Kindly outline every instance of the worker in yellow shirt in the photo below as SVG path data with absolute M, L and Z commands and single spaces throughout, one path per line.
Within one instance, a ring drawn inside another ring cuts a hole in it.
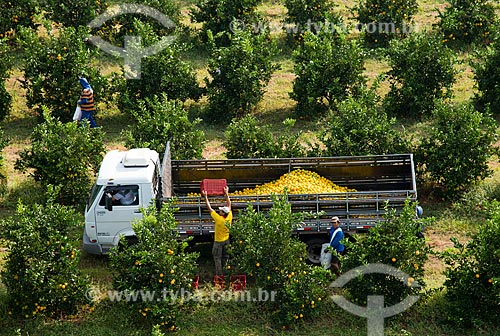
M 224 193 L 227 205 L 226 206 L 218 207 L 218 213 L 212 208 L 206 191 L 202 191 L 202 195 L 204 196 L 207 207 L 215 223 L 214 245 L 213 246 L 212 252 L 215 264 L 215 275 L 224 275 L 223 271 L 228 257 L 227 249 L 230 242 L 229 237 L 229 226 L 231 225 L 232 219 L 231 203 L 228 191 L 229 191 L 228 187 L 224 187 Z

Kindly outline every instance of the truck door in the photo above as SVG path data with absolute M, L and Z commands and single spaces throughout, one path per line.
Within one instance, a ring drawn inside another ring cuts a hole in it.
M 131 234 L 131 223 L 136 219 L 143 218 L 139 209 L 141 205 L 141 194 L 139 185 L 123 185 L 121 186 L 107 186 L 104 191 L 103 195 L 95 209 L 96 227 L 98 240 L 103 246 L 116 244 L 118 236 L 122 234 Z M 112 196 L 112 210 L 110 211 L 105 207 L 107 194 Z

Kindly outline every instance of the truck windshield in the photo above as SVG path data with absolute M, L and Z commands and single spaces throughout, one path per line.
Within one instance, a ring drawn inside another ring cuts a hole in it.
M 97 197 L 104 186 L 102 185 L 98 185 L 94 184 L 91 191 L 87 206 L 87 209 L 89 209 Z

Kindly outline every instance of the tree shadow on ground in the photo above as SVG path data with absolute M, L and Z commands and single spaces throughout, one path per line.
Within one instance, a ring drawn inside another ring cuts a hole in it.
M 125 141 L 122 131 L 135 122 L 133 117 L 116 109 L 108 109 L 110 110 L 101 109 L 99 114 L 97 114 L 96 119 L 98 126 L 102 127 L 106 135 L 105 138 L 105 144 L 121 144 Z
M 4 195 L 1 199 L 0 208 L 0 216 L 4 217 L 5 216 L 13 215 L 19 202 L 23 204 L 29 205 L 37 203 L 40 204 L 45 202 L 45 193 L 42 187 L 36 182 L 32 179 L 26 179 L 13 187 L 9 187 Z

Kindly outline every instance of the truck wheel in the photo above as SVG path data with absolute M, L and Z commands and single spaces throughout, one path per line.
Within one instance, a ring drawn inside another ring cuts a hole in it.
M 126 237 L 128 245 L 129 246 L 131 246 L 138 243 L 138 240 L 136 236 L 128 236 Z
M 355 243 L 357 240 L 355 236 L 355 235 L 352 234 L 348 232 L 345 232 L 344 235 L 345 235 L 345 239 L 352 243 Z
M 328 243 L 328 238 L 326 237 L 325 239 L 317 238 L 311 239 L 305 242 L 307 246 L 306 250 L 307 252 L 307 262 L 310 264 L 319 265 L 320 263 L 320 259 L 322 244 L 327 243 Z
M 125 246 L 129 247 L 137 243 L 138 241 L 137 237 L 135 236 L 126 236 L 121 239 L 125 239 L 126 243 L 126 245 L 119 243 L 118 246 L 119 251 L 123 251 L 125 247 Z

